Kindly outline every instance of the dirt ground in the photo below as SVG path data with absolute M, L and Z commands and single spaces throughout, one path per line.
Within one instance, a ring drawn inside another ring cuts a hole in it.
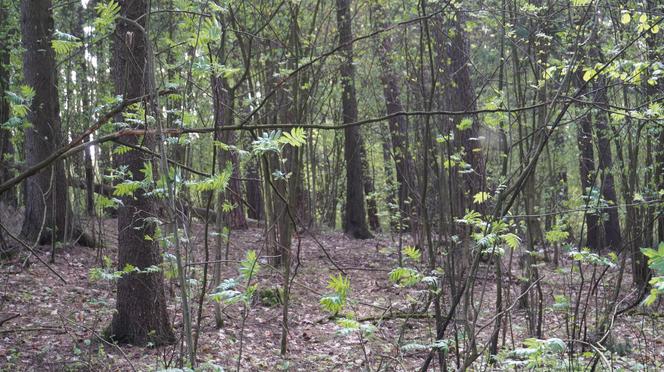
M 411 320 L 394 314 L 398 311 L 410 312 L 412 302 L 422 302 L 425 292 L 416 288 L 399 288 L 388 280 L 389 271 L 397 265 L 396 244 L 386 235 L 363 241 L 352 240 L 337 232 L 316 232 L 315 237 L 303 236 L 297 253 L 300 263 L 292 286 L 287 359 L 280 357 L 281 306 L 259 298 L 253 300 L 242 331 L 242 307 L 237 304 L 223 308 L 224 326 L 218 330 L 215 326 L 213 303 L 205 298 L 197 355 L 200 363 L 213 363 L 227 370 L 235 370 L 242 343 L 241 370 L 290 370 L 313 371 L 344 370 L 417 370 L 428 351 L 400 348 L 399 344 L 432 342 L 435 326 L 430 315 Z M 23 256 L 2 264 L 0 271 L 0 320 L 16 316 L 0 325 L 0 366 L 7 371 L 42 371 L 85 370 L 102 371 L 155 370 L 178 367 L 173 360 L 181 350 L 181 344 L 156 348 L 144 348 L 105 343 L 99 336 L 111 320 L 115 303 L 113 282 L 89 280 L 89 269 L 99 266 L 99 250 L 75 246 L 60 249 L 52 268 L 64 278 L 66 285 L 33 257 Z M 613 336 L 614 353 L 604 353 L 614 368 L 657 370 L 664 368 L 664 330 L 657 306 L 646 309 L 639 307 L 628 315 L 619 316 L 615 321 Z M 376 331 L 370 338 L 360 340 L 357 334 L 339 335 L 339 328 L 318 303 L 326 292 L 327 278 L 339 272 L 319 246 L 324 247 L 334 262 L 345 271 L 350 279 L 351 291 L 347 312 L 376 325 Z M 564 260 L 559 270 L 548 264 L 540 267 L 544 312 L 543 338 L 565 337 L 565 317 L 553 308 L 554 294 L 565 293 L 574 282 L 567 280 L 572 261 Z M 521 347 L 527 332 L 525 312 L 515 305 L 520 288 L 517 276 L 520 271 L 514 258 L 512 278 L 506 278 L 503 285 L 511 287 L 511 297 L 506 299 L 508 331 L 501 335 L 506 349 Z M 473 301 L 481 309 L 476 328 L 490 323 L 494 313 L 495 281 L 493 266 L 483 263 L 476 280 Z M 250 248 L 260 253 L 263 245 L 263 229 L 252 228 L 246 231 L 235 231 L 231 234 L 229 252 L 231 260 L 240 260 Z M 202 225 L 195 225 L 189 238 L 193 275 L 199 280 L 203 262 Z M 177 334 L 181 334 L 182 324 L 177 286 L 174 280 L 168 280 L 166 291 L 170 315 Z M 281 275 L 261 261 L 261 269 L 257 278 L 259 291 L 281 286 Z M 101 253 L 115 260 L 117 253 L 115 221 L 104 221 L 105 246 Z M 610 271 L 597 293 L 609 293 L 618 273 L 617 269 Z M 238 263 L 231 262 L 224 266 L 223 278 L 237 277 Z M 601 310 L 601 299 L 597 296 L 590 301 L 589 312 Z M 472 369 L 507 369 L 508 363 L 489 368 L 479 360 Z M 443 314 L 449 307 L 450 295 L 442 293 Z M 46 262 L 49 258 L 49 247 L 41 247 L 40 255 Z M 486 340 L 492 328 L 488 325 L 480 334 L 480 340 Z M 626 304 L 634 295 L 629 287 L 624 292 Z M 196 313 L 200 286 L 193 293 Z M 448 367 L 457 368 L 451 352 Z M 448 329 L 463 330 L 456 324 Z

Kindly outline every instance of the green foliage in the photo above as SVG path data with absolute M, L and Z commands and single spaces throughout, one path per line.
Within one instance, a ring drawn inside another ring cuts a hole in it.
M 229 305 L 234 304 L 240 301 L 245 299 L 242 292 L 235 289 L 239 284 L 239 281 L 235 279 L 225 279 L 220 285 L 216 287 L 212 293 L 209 296 L 212 301 Z
M 260 266 L 257 259 L 257 253 L 253 250 L 248 250 L 245 257 L 240 263 L 239 271 L 241 278 L 248 281 L 258 273 L 260 269 Z
M 125 265 L 122 270 L 112 270 L 112 261 L 108 256 L 104 256 L 102 260 L 103 262 L 103 266 L 90 269 L 88 274 L 88 278 L 90 282 L 101 281 L 114 281 L 126 275 L 134 273 L 139 274 L 146 274 L 155 273 L 161 271 L 161 268 L 153 265 L 142 270 L 130 264 Z
M 217 286 L 209 296 L 212 301 L 228 305 L 232 305 L 237 303 L 241 303 L 245 306 L 249 306 L 258 288 L 258 284 L 250 284 L 251 280 L 256 276 L 260 268 L 255 250 L 248 250 L 245 257 L 241 262 L 238 269 L 240 275 L 236 278 L 225 279 L 221 284 Z M 244 290 L 240 290 L 240 284 L 244 284 Z
M 474 228 L 473 238 L 483 254 L 496 255 L 500 256 L 504 254 L 504 248 L 500 245 L 504 245 L 514 250 L 520 246 L 521 240 L 515 233 L 509 232 L 515 226 L 502 220 L 496 220 L 490 217 L 486 218 L 477 211 L 468 211 L 466 215 L 461 219 L 457 220 L 457 223 L 468 225 Z
M 343 308 L 346 302 L 337 294 L 328 294 L 323 296 L 322 296 L 319 302 L 324 310 L 334 315 L 338 314 Z
M 356 332 L 360 332 L 363 337 L 367 337 L 372 335 L 376 331 L 376 327 L 370 323 L 361 323 L 353 319 L 347 318 L 341 318 L 336 321 L 336 323 L 339 328 L 337 333 L 343 336 L 346 336 Z
M 592 252 L 589 249 L 585 248 L 579 251 L 573 250 L 567 254 L 575 261 L 585 264 L 603 266 L 607 266 L 611 267 L 615 266 L 615 262 L 609 257 L 603 257 L 596 253 Z
M 501 239 L 512 249 L 515 250 L 519 248 L 521 241 L 521 240 L 516 234 L 512 233 L 508 233 L 501 235 Z
M 441 350 L 445 351 L 445 352 L 449 350 L 450 340 L 437 340 L 433 342 L 428 344 L 415 343 L 417 342 L 405 344 L 401 346 L 401 350 L 407 352 L 411 351 L 432 350 Z
M 113 195 L 118 197 L 131 196 L 133 195 L 135 191 L 139 190 L 143 186 L 142 182 L 138 181 L 130 180 L 126 180 L 121 183 L 115 185 Z
M 421 254 L 420 250 L 412 246 L 407 246 L 403 248 L 403 254 L 405 254 L 407 258 L 411 260 L 416 262 L 420 260 L 421 258 Z
M 471 128 L 473 124 L 473 119 L 471 118 L 463 118 L 457 125 L 457 129 L 460 131 L 464 131 Z
M 486 202 L 491 196 L 489 193 L 485 192 L 479 192 L 473 196 L 473 199 L 474 203 L 479 204 Z
M 569 233 L 565 230 L 567 226 L 561 225 L 556 225 L 550 230 L 545 233 L 545 237 L 546 241 L 553 244 L 561 243 L 569 238 Z
M 114 154 L 118 155 L 122 155 L 127 153 L 133 150 L 131 147 L 125 145 L 122 145 L 115 147 L 112 152 Z
M 416 270 L 411 268 L 402 267 L 398 267 L 389 272 L 389 280 L 394 283 L 398 285 L 407 286 L 405 287 L 412 286 L 420 282 L 423 276 Z
M 54 37 L 51 42 L 54 51 L 58 57 L 64 56 L 70 53 L 84 44 L 74 35 L 69 34 L 56 30 L 53 35 Z
M 10 105 L 10 110 L 13 115 L 5 122 L 0 124 L 0 129 L 12 129 L 19 130 L 30 125 L 25 119 L 29 111 L 32 100 L 35 96 L 35 92 L 33 88 L 27 85 L 21 85 L 19 88 L 19 92 L 5 91 L 4 93 L 4 97 Z
M 101 33 L 105 33 L 109 32 L 113 29 L 116 20 L 119 15 L 120 9 L 120 5 L 114 0 L 110 0 L 106 2 L 98 2 L 95 7 L 98 17 L 94 20 L 93 24 L 96 32 Z
M 335 315 L 341 312 L 346 304 L 348 295 L 350 291 L 350 280 L 339 273 L 335 276 L 330 275 L 328 282 L 327 288 L 333 291 L 333 293 L 325 295 L 320 299 L 320 303 L 323 309 L 334 315 Z
M 271 152 L 280 153 L 284 145 L 289 145 L 293 147 L 300 147 L 306 143 L 306 131 L 302 128 L 293 128 L 290 133 L 279 130 L 275 130 L 261 133 L 252 143 L 253 152 L 258 155 Z
M 278 139 L 278 142 L 284 144 L 288 144 L 294 147 L 300 147 L 306 143 L 306 134 L 304 128 L 293 128 L 290 133 L 286 132 L 281 133 L 281 135 Z
M 647 248 L 641 248 L 641 252 L 649 259 L 648 262 L 650 268 L 660 275 L 664 275 L 664 242 L 660 242 L 657 249 Z
M 116 198 L 109 198 L 103 195 L 101 195 L 95 194 L 95 206 L 100 209 L 103 210 L 110 209 L 114 209 L 123 204 L 121 200 Z
M 650 280 L 651 290 L 649 294 L 644 301 L 644 305 L 651 305 L 654 303 L 658 296 L 664 294 L 664 242 L 660 242 L 657 250 L 649 248 L 642 248 L 641 251 L 648 259 L 648 266 L 655 272 L 655 276 Z
M 516 368 L 539 369 L 553 370 L 564 369 L 565 363 L 564 353 L 566 349 L 565 342 L 558 338 L 552 338 L 544 340 L 529 338 L 523 341 L 524 347 L 515 349 L 510 351 L 503 352 L 499 355 L 499 359 L 505 362 L 506 365 Z
M 554 295 L 554 300 L 553 309 L 557 311 L 568 311 L 570 308 L 570 302 L 568 298 L 566 296 L 562 295 Z
M 259 155 L 264 153 L 273 152 L 280 152 L 280 147 L 278 142 L 281 132 L 279 131 L 270 131 L 268 132 L 264 132 L 257 136 L 257 139 L 252 142 L 252 148 L 254 153 Z
M 190 181 L 186 183 L 187 187 L 193 192 L 198 193 L 210 191 L 216 191 L 220 192 L 226 189 L 230 181 L 233 171 L 232 163 L 229 161 L 223 171 L 216 175 L 199 181 Z

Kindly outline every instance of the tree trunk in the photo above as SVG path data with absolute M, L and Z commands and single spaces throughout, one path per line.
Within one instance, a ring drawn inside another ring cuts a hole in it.
M 8 101 L 4 98 L 5 92 L 9 90 L 10 77 L 8 68 L 10 63 L 10 49 L 12 46 L 10 40 L 11 31 L 9 28 L 8 16 L 4 1 L 0 7 L 0 124 L 7 122 L 10 117 L 10 106 Z M 11 131 L 0 128 L 0 184 L 11 178 L 10 167 L 3 164 L 4 161 L 13 157 L 14 149 L 11 140 Z M 15 190 L 8 190 L 0 195 L 0 201 L 15 206 L 17 203 Z
M 604 219 L 604 246 L 616 250 L 622 250 L 622 239 L 619 220 L 618 207 L 618 203 L 613 173 L 613 161 L 608 124 L 607 111 L 600 111 L 603 110 L 609 110 L 606 83 L 605 78 L 599 77 L 597 82 L 594 87 L 596 92 L 594 101 L 600 110 L 595 116 L 595 130 L 597 138 L 598 150 L 598 171 L 601 176 L 601 190 L 603 199 L 607 201 L 610 206 L 602 212 L 607 214 L 608 218 Z
M 363 188 L 366 196 L 368 220 L 371 230 L 379 233 L 381 229 L 378 215 L 378 211 L 377 202 L 374 195 L 375 189 L 368 157 L 365 144 L 362 143 L 361 148 L 363 175 Z
M 388 120 L 392 154 L 395 166 L 398 191 L 398 204 L 401 217 L 404 221 L 400 223 L 406 230 L 413 229 L 416 224 L 416 214 L 414 208 L 414 199 L 412 191 L 417 189 L 414 163 L 409 147 L 407 116 L 395 116 Z M 383 38 L 378 48 L 378 55 L 380 60 L 381 70 L 380 77 L 383 88 L 383 94 L 386 105 L 386 111 L 388 115 L 405 111 L 400 99 L 399 79 L 393 68 L 393 62 L 391 57 L 392 49 L 392 41 L 389 35 Z M 384 13 L 379 4 L 375 6 L 376 29 L 384 27 Z
M 450 15 L 443 21 L 436 19 L 433 35 L 440 50 L 437 63 L 441 72 L 437 77 L 444 92 L 441 96 L 441 104 L 446 110 L 463 111 L 473 111 L 477 110 L 476 96 L 470 74 L 470 49 L 464 27 L 463 14 L 458 12 L 454 15 Z M 479 139 L 480 121 L 476 114 L 467 117 L 455 116 L 443 116 L 443 133 L 454 132 L 454 139 L 450 141 L 452 154 L 458 153 L 462 154 L 466 169 L 458 165 L 450 172 L 451 182 L 453 189 L 451 194 L 456 198 L 453 202 L 453 219 L 465 215 L 465 208 L 471 208 L 482 212 L 483 205 L 473 205 L 473 196 L 482 190 L 485 165 L 484 156 Z M 464 120 L 471 120 L 470 126 L 466 128 L 458 126 Z M 448 158 L 446 153 L 443 158 Z
M 260 179 L 256 163 L 250 162 L 247 167 L 245 186 L 246 188 L 247 202 L 249 206 L 247 210 L 248 217 L 257 220 L 262 219 L 263 213 L 263 207 L 261 201 Z
M 88 66 L 84 52 L 79 58 L 80 77 L 77 76 L 77 82 L 80 87 L 81 101 L 81 106 L 79 110 L 79 120 L 83 123 L 83 127 L 90 121 L 91 117 L 90 96 L 88 82 Z M 90 216 L 94 216 L 94 170 L 90 151 L 93 149 L 88 148 L 83 151 L 83 159 L 86 190 L 86 213 Z M 88 14 L 81 4 L 77 4 L 77 19 L 74 25 L 74 33 L 85 45 L 86 41 L 86 37 L 84 31 L 84 27 Z M 85 140 L 86 142 L 90 140 L 90 135 Z M 88 49 L 84 45 L 84 50 Z
M 595 167 L 594 152 L 592 138 L 592 132 L 591 115 L 589 111 L 581 117 L 577 124 L 577 143 L 579 151 L 579 174 L 581 185 L 581 190 L 584 196 L 589 197 L 594 187 L 594 177 Z M 586 231 L 586 239 L 585 246 L 594 250 L 600 248 L 599 235 L 599 217 L 595 214 L 587 211 L 585 215 Z M 583 71 L 579 70 L 576 74 L 575 79 L 577 86 L 581 86 L 584 83 L 583 78 Z M 580 96 L 582 96 L 587 92 L 581 92 Z
M 32 125 L 24 130 L 25 138 L 24 148 L 26 166 L 29 167 L 47 158 L 61 143 L 61 129 L 56 74 L 55 56 L 51 43 L 54 26 L 52 11 L 52 4 L 50 0 L 24 0 L 21 4 L 21 23 L 22 41 L 24 49 L 23 64 L 25 83 L 33 89 L 35 94 L 28 115 L 28 120 Z M 69 206 L 63 161 L 61 159 L 45 170 L 27 179 L 25 187 L 25 212 L 21 234 L 24 239 L 31 242 L 36 241 L 42 244 L 54 240 L 63 240 L 66 231 L 70 231 L 66 226 Z
M 239 165 L 239 158 L 237 152 L 230 150 L 226 150 L 219 148 L 218 153 L 219 160 L 218 163 L 220 172 L 223 171 L 229 162 L 233 165 L 232 177 L 227 189 L 224 193 L 225 202 L 231 203 L 234 207 L 226 216 L 226 221 L 228 226 L 233 229 L 247 229 L 248 227 L 241 198 L 242 194 Z M 234 95 L 223 76 L 213 76 L 211 82 L 213 97 L 214 119 L 216 128 L 232 125 L 234 115 L 233 111 L 234 107 Z M 236 133 L 229 131 L 216 131 L 214 139 L 228 145 L 235 145 L 236 139 Z
M 654 174 L 655 180 L 653 188 L 656 192 L 664 189 L 664 126 L 660 122 L 657 129 L 657 144 L 655 148 L 655 170 Z M 664 39 L 661 32 L 650 34 L 646 41 L 648 48 L 648 59 L 650 63 L 661 63 L 664 57 L 664 53 L 662 50 L 662 46 Z M 646 91 L 648 102 L 653 104 L 659 98 L 664 97 L 664 81 L 660 74 L 660 78 L 656 80 L 655 84 L 650 84 L 646 81 Z M 661 13 L 664 8 L 661 4 L 661 1 L 653 0 L 646 0 L 648 14 L 654 14 Z M 664 242 L 664 213 L 659 213 L 657 220 L 657 242 Z M 654 70 L 654 66 L 651 66 L 648 71 Z M 659 3 L 659 11 L 657 5 Z
M 164 292 L 163 272 L 136 272 L 124 275 L 118 280 L 116 312 L 106 334 L 115 341 L 137 345 L 153 344 L 158 345 L 174 342 L 175 338 L 169 322 Z M 140 189 L 133 196 L 123 197 L 118 212 L 118 269 L 123 270 L 127 265 L 131 265 L 142 271 L 150 267 L 160 267 L 162 260 L 161 251 L 156 240 L 145 238 L 154 236 L 156 225 L 153 219 L 156 211 L 155 202 Z M 145 82 L 149 72 L 145 70 L 147 65 L 146 36 L 137 27 L 125 21 L 118 21 L 113 41 L 113 74 L 116 93 L 127 99 L 139 97 L 145 94 Z M 130 151 L 116 157 L 115 162 L 117 167 L 125 165 L 132 174 L 134 180 L 140 181 L 145 177 L 141 171 L 145 162 L 151 161 L 138 151 Z M 121 16 L 134 20 L 143 26 L 148 8 L 146 0 L 120 1 Z M 154 147 L 155 139 L 147 137 L 140 143 L 149 148 Z M 127 143 L 138 144 L 140 139 L 128 136 Z M 125 121 L 123 115 L 119 115 L 114 119 L 119 122 Z M 146 127 L 139 123 L 137 130 Z
M 362 140 L 359 127 L 354 126 L 344 128 L 345 139 L 344 148 L 344 156 L 346 164 L 346 201 L 344 231 L 353 238 L 360 239 L 372 238 L 367 226 L 365 203 L 365 196 L 363 190 L 363 180 L 361 154 Z M 358 114 L 354 78 L 353 51 L 351 42 L 352 38 L 350 7 L 351 0 L 336 0 L 336 12 L 341 52 L 344 60 L 340 68 L 340 73 L 343 90 L 342 95 L 342 115 L 344 124 L 357 121 Z

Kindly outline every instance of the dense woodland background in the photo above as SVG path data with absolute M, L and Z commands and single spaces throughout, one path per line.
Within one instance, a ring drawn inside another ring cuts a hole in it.
M 0 0 L 0 363 L 4 370 L 159 370 L 172 368 L 203 370 L 661 370 L 664 366 L 661 296 L 664 292 L 664 4 L 657 0 L 441 0 L 399 1 L 377 0 L 74 0 Z

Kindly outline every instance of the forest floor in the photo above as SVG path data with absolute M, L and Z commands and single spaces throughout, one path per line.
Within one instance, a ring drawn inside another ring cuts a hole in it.
M 399 348 L 399 344 L 431 342 L 435 327 L 433 318 L 406 319 L 395 315 L 399 311 L 410 312 L 412 300 L 422 302 L 422 289 L 397 287 L 388 280 L 389 271 L 397 265 L 396 244 L 386 235 L 363 241 L 349 239 L 339 232 L 319 232 L 314 235 L 334 262 L 347 273 L 351 284 L 348 312 L 353 312 L 356 319 L 370 319 L 378 328 L 372 336 L 361 341 L 356 333 L 346 336 L 338 334 L 339 327 L 320 306 L 319 299 L 325 294 L 328 277 L 339 273 L 316 241 L 309 236 L 303 237 L 298 252 L 300 264 L 292 287 L 287 361 L 279 356 L 282 307 L 260 297 L 252 303 L 242 329 L 242 306 L 234 305 L 223 308 L 224 326 L 216 329 L 212 302 L 205 298 L 197 356 L 200 363 L 209 362 L 234 371 L 242 344 L 241 370 L 273 370 L 286 369 L 308 371 L 344 370 L 396 370 L 417 370 L 428 352 L 414 348 Z M 89 269 L 100 266 L 97 249 L 74 246 L 60 250 L 52 267 L 67 283 L 62 282 L 34 257 L 30 257 L 28 267 L 21 266 L 26 256 L 3 263 L 0 272 L 0 319 L 18 315 L 0 326 L 0 365 L 4 371 L 107 370 L 111 371 L 152 370 L 174 367 L 173 358 L 180 353 L 181 344 L 156 348 L 147 348 L 107 344 L 99 336 L 111 320 L 115 302 L 114 285 L 110 282 L 89 280 Z M 646 310 L 638 306 L 636 312 L 618 317 L 613 325 L 614 353 L 604 352 L 614 368 L 662 370 L 664 363 L 664 330 L 663 319 L 652 315 L 653 307 Z M 569 284 L 569 260 L 563 259 L 562 270 L 544 264 L 540 269 L 544 308 L 543 338 L 565 338 L 565 317 L 553 308 L 554 295 L 564 293 Z M 511 286 L 511 297 L 505 300 L 505 307 L 510 307 L 506 321 L 508 331 L 500 336 L 506 350 L 521 347 L 527 332 L 526 313 L 515 306 L 520 287 L 516 275 L 511 280 L 506 277 L 503 286 Z M 474 302 L 480 305 L 478 328 L 492 322 L 496 292 L 493 266 L 483 263 L 475 283 Z M 245 231 L 232 231 L 229 249 L 231 260 L 241 260 L 250 248 L 260 253 L 263 243 L 263 229 L 252 228 Z M 166 294 L 174 328 L 181 334 L 182 323 L 179 308 L 178 289 L 174 281 L 167 281 Z M 280 286 L 281 278 L 277 271 L 263 264 L 256 280 L 260 291 Z M 101 253 L 115 260 L 117 253 L 115 220 L 105 220 L 104 227 L 106 246 Z M 190 240 L 194 257 L 190 262 L 203 262 L 202 225 L 195 225 Z M 238 263 L 224 265 L 222 278 L 237 277 Z M 607 274 L 606 288 L 598 288 L 598 293 L 610 293 L 612 280 L 619 270 L 612 270 Z M 590 299 L 589 312 L 600 311 L 597 295 Z M 50 247 L 41 247 L 40 257 L 48 262 Z M 444 311 L 448 309 L 450 296 L 444 292 L 441 300 Z M 625 294 L 627 303 L 635 296 L 626 282 Z M 480 333 L 480 340 L 486 340 L 491 329 L 491 324 Z M 476 370 L 490 369 L 478 362 L 472 367 Z M 516 255 L 512 271 L 519 274 Z M 457 368 L 452 352 L 449 366 Z M 199 276 L 201 265 L 194 265 Z

